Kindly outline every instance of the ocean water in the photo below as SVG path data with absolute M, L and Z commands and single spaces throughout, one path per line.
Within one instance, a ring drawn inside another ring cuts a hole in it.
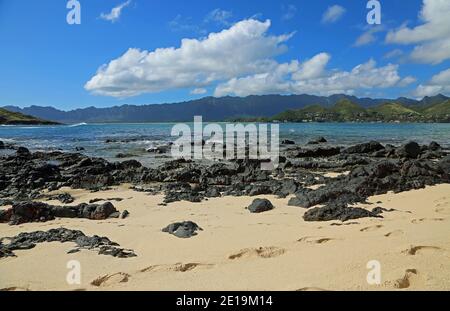
M 174 124 L 168 123 L 152 124 L 87 124 L 52 126 L 0 126 L 0 140 L 24 146 L 34 151 L 46 151 L 59 150 L 73 152 L 78 146 L 85 149 L 82 153 L 91 156 L 102 157 L 109 160 L 116 159 L 117 153 L 130 153 L 146 165 L 154 164 L 165 157 L 157 156 L 150 156 L 145 150 L 152 147 L 166 144 L 178 137 L 171 137 L 171 131 Z M 330 144 L 345 146 L 375 140 L 385 143 L 397 145 L 413 140 L 425 144 L 435 141 L 450 149 L 450 124 L 420 124 L 350 123 L 287 123 L 280 125 L 280 140 L 285 139 L 294 140 L 298 143 L 304 143 L 319 136 L 325 137 Z M 113 141 L 107 144 L 107 140 Z

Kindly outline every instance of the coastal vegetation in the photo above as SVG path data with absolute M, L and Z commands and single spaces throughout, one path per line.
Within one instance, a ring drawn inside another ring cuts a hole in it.
M 287 110 L 272 117 L 248 117 L 236 118 L 231 121 L 248 122 L 427 122 L 446 123 L 450 122 L 450 100 L 426 105 L 414 105 L 410 106 L 399 103 L 389 102 L 372 107 L 366 108 L 347 99 L 343 99 L 330 107 L 326 107 L 322 105 L 311 105 L 304 108 Z
M 38 118 L 20 113 L 18 112 L 14 112 L 1 108 L 0 109 L 0 124 L 3 125 L 51 125 L 58 124 L 57 122 L 49 121 Z

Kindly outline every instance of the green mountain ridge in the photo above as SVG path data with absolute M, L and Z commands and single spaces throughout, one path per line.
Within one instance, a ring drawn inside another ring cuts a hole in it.
M 31 116 L 16 112 L 12 112 L 8 110 L 1 108 L 0 109 L 0 124 L 3 125 L 51 125 L 60 124 L 55 122 L 44 120 Z
M 385 103 L 369 108 L 365 108 L 347 99 L 343 99 L 333 106 L 328 108 L 320 105 L 311 105 L 301 109 L 289 110 L 276 115 L 271 118 L 240 119 L 239 121 L 268 121 L 291 122 L 450 122 L 450 99 L 443 102 L 428 103 L 424 106 L 406 106 L 402 104 L 389 102 Z

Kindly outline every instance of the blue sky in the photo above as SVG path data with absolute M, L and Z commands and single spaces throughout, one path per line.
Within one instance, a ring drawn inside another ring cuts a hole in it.
M 145 104 L 181 101 L 211 96 L 281 93 L 304 93 L 325 95 L 340 92 L 362 96 L 395 98 L 399 96 L 420 97 L 437 93 L 450 94 L 450 23 L 446 22 L 450 12 L 450 0 L 396 0 L 382 1 L 382 25 L 367 25 L 367 1 L 340 0 L 322 1 L 245 1 L 225 0 L 221 1 L 147 0 L 81 0 L 81 25 L 70 25 L 66 23 L 67 0 L 0 0 L 0 106 L 7 105 L 27 106 L 34 105 L 52 106 L 66 110 L 91 106 L 102 107 L 127 104 Z M 181 48 L 181 41 L 187 38 L 194 39 Z

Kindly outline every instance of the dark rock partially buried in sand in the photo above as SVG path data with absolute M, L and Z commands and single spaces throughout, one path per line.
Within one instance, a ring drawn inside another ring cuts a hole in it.
M 120 217 L 121 219 L 125 219 L 129 217 L 130 213 L 126 210 L 124 210 L 121 215 Z
M 182 222 L 174 223 L 170 225 L 163 229 L 162 230 L 162 231 L 173 235 L 179 238 L 190 238 L 197 235 L 197 231 L 203 231 L 203 229 L 201 228 L 195 223 L 191 221 L 185 221 L 187 222 Z
M 57 200 L 64 204 L 69 204 L 74 202 L 76 200 L 68 193 L 62 193 L 60 194 L 48 196 L 48 200 Z
M 265 199 L 255 199 L 252 203 L 247 209 L 252 213 L 262 213 L 274 209 L 274 207 L 272 203 L 269 200 Z
M 32 222 L 44 222 L 52 220 L 56 218 L 84 218 L 94 220 L 103 220 L 115 215 L 118 212 L 115 208 L 112 203 L 108 202 L 100 205 L 90 204 L 82 204 L 75 206 L 70 206 L 66 207 L 49 205 L 41 202 L 20 202 L 13 205 L 10 209 L 3 211 L 0 215 L 0 222 L 9 222 L 10 225 L 17 225 Z
M 105 237 L 93 236 L 87 236 L 81 231 L 60 228 L 58 229 L 52 229 L 46 232 L 40 231 L 25 233 L 21 233 L 14 237 L 4 238 L 0 238 L 0 258 L 5 257 L 15 257 L 14 250 L 26 250 L 34 248 L 38 243 L 53 242 L 59 242 L 64 243 L 71 242 L 75 243 L 77 247 L 69 251 L 69 253 L 74 253 L 80 251 L 81 249 L 98 250 L 98 254 L 105 255 L 109 255 L 114 257 L 123 258 L 136 257 L 136 254 L 132 250 L 128 250 L 118 247 L 119 245 Z M 7 244 L 2 243 L 6 240 L 10 242 Z
M 303 217 L 305 221 L 324 221 L 339 220 L 343 222 L 347 221 L 361 218 L 374 217 L 383 218 L 379 215 L 379 211 L 373 212 L 360 208 L 354 208 L 343 205 L 336 205 L 330 204 L 323 207 L 319 207 L 311 209 L 306 212 Z

